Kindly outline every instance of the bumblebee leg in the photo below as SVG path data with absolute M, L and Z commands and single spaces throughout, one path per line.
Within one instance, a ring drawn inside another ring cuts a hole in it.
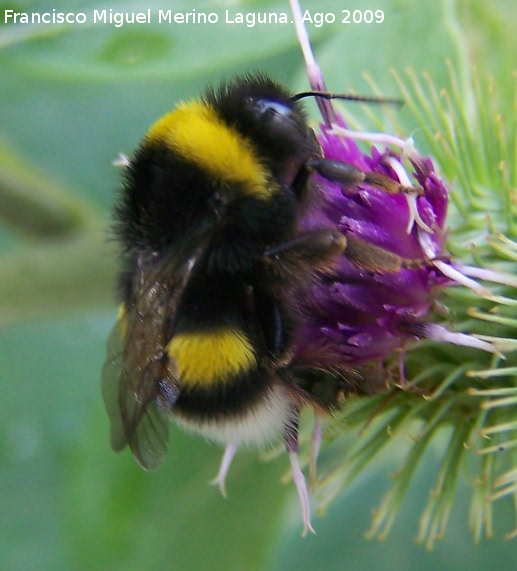
M 322 422 L 316 414 L 315 421 L 312 435 L 309 465 L 310 482 L 312 486 L 316 484 L 317 480 L 317 462 L 321 445 L 322 437 L 322 429 L 323 427 Z
M 268 249 L 263 253 L 266 260 L 277 265 L 285 264 L 288 268 L 290 260 L 298 266 L 301 262 L 312 268 L 324 266 L 345 250 L 347 243 L 346 239 L 340 232 L 326 229 L 307 232 L 293 239 Z
M 397 182 L 388 176 L 374 171 L 364 171 L 347 163 L 329 159 L 313 159 L 307 163 L 308 168 L 333 182 L 347 186 L 364 182 L 379 187 L 389 194 L 407 193 L 423 194 L 423 189 L 418 186 L 413 186 L 407 187 Z
M 214 479 L 209 483 L 212 485 L 218 485 L 222 496 L 225 498 L 227 498 L 225 483 L 227 474 L 234 456 L 239 446 L 235 443 L 229 443 L 226 447 L 223 455 L 218 473 Z
M 307 532 L 316 533 L 311 524 L 311 514 L 308 490 L 306 480 L 300 465 L 298 451 L 299 453 L 298 436 L 298 412 L 293 423 L 286 425 L 285 438 L 285 444 L 290 460 L 292 477 L 297 491 L 301 507 L 303 524 L 302 536 L 306 536 Z
M 306 166 L 311 170 L 319 174 L 323 177 L 333 182 L 340 184 L 347 185 L 358 184 L 365 181 L 366 175 L 362 170 L 347 163 L 329 159 L 314 159 L 309 161 L 308 161 Z
M 381 247 L 351 235 L 347 235 L 347 247 L 344 255 L 350 260 L 365 270 L 375 272 L 379 271 L 388 272 L 399 272 L 403 266 L 405 267 L 405 260 L 399 256 Z

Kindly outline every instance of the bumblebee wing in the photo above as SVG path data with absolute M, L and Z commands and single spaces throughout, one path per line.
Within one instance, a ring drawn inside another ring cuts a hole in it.
M 124 427 L 124 433 L 133 455 L 140 466 L 147 470 L 154 470 L 160 465 L 166 455 L 169 438 L 170 413 L 165 408 L 161 409 L 159 405 L 159 397 L 152 384 L 145 385 L 148 394 L 142 394 L 138 400 L 134 398 L 133 394 L 125 388 L 128 384 L 121 384 L 122 389 L 119 394 L 122 423 Z
M 168 430 L 172 397 L 176 391 L 172 388 L 175 380 L 155 378 L 153 373 L 159 373 L 156 366 L 148 365 L 142 370 L 140 378 L 134 366 L 134 358 L 127 358 L 128 351 L 136 351 L 137 354 L 141 354 L 145 342 L 142 338 L 136 345 L 140 345 L 140 349 L 130 345 L 134 339 L 134 333 L 125 340 L 124 330 L 127 326 L 126 317 L 120 317 L 108 338 L 108 355 L 102 370 L 102 394 L 111 425 L 111 446 L 116 451 L 120 451 L 128 444 L 137 462 L 144 468 L 150 470 L 157 468 L 165 456 L 169 439 Z
M 122 305 L 119 318 L 107 342 L 107 356 L 102 373 L 102 394 L 111 425 L 111 446 L 118 452 L 128 445 L 138 463 L 144 468 L 150 470 L 157 468 L 165 456 L 169 438 L 168 429 L 172 409 L 179 395 L 179 386 L 175 362 L 167 354 L 166 347 L 171 335 L 170 328 L 178 303 L 192 270 L 205 248 L 212 234 L 212 225 L 203 223 L 183 244 L 181 250 L 161 260 L 137 258 L 134 269 L 135 277 L 131 300 Z
M 175 261 L 173 266 L 170 262 L 161 263 L 152 269 L 146 268 L 144 263 L 139 262 L 135 270 L 138 274 L 132 303 L 122 305 L 118 320 L 108 340 L 107 356 L 102 373 L 102 391 L 105 405 L 111 424 L 111 445 L 117 452 L 128 444 L 136 460 L 144 468 L 150 470 L 157 468 L 165 456 L 168 443 L 168 427 L 170 420 L 170 413 L 179 392 L 174 363 L 169 358 L 166 351 L 171 320 L 189 270 L 187 261 L 182 266 Z
M 112 448 L 116 451 L 121 450 L 127 443 L 121 416 L 120 414 L 119 391 L 121 381 L 122 359 L 123 351 L 122 342 L 123 336 L 121 318 L 119 317 L 109 336 L 107 343 L 107 356 L 102 369 L 101 380 L 101 386 L 104 403 L 111 425 L 110 435 Z

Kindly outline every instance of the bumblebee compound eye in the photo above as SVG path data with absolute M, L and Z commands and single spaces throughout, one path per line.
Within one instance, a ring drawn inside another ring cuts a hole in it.
M 277 101 L 266 99 L 257 99 L 252 102 L 253 110 L 257 117 L 273 120 L 276 118 L 280 119 L 283 117 L 289 117 L 292 113 L 291 108 L 284 104 Z
M 298 112 L 286 104 L 281 102 L 265 98 L 257 99 L 251 101 L 251 110 L 261 130 L 267 132 L 270 140 L 277 143 L 286 144 L 290 148 L 298 148 L 298 145 L 303 145 L 307 138 L 307 126 Z

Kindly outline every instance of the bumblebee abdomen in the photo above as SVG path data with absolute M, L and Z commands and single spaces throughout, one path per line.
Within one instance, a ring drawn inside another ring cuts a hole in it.
M 167 346 L 167 354 L 174 359 L 178 372 L 181 387 L 202 387 L 207 388 L 222 385 L 243 374 L 247 374 L 256 368 L 256 357 L 254 348 L 248 336 L 241 329 L 225 327 L 220 327 L 215 329 L 184 332 L 174 336 Z
M 245 377 L 234 379 L 235 382 L 211 390 L 195 389 L 182 391 L 174 409 L 174 418 L 187 429 L 201 434 L 210 440 L 226 444 L 230 442 L 247 445 L 260 445 L 277 440 L 282 436 L 285 426 L 292 421 L 293 413 L 292 401 L 284 386 L 265 377 L 259 371 L 255 371 Z
M 289 419 L 291 408 L 290 400 L 284 390 L 276 380 L 274 372 L 269 365 L 261 360 L 249 337 L 242 330 L 235 328 L 217 328 L 209 331 L 203 330 L 182 333 L 173 338 L 167 346 L 167 353 L 176 362 L 180 395 L 174 409 L 175 416 L 181 423 L 213 440 L 224 442 L 232 441 L 241 443 L 256 444 L 271 440 L 281 434 L 282 428 Z

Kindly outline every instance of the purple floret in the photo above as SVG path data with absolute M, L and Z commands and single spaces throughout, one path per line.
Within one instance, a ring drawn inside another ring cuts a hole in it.
M 412 187 L 422 187 L 418 190 L 391 194 L 379 187 L 363 184 L 342 187 L 321 177 L 317 181 L 323 198 L 316 208 L 307 213 L 302 223 L 305 228 L 325 224 L 338 229 L 348 238 L 355 237 L 372 244 L 400 257 L 403 265 L 398 270 L 378 268 L 374 271 L 365 269 L 343 256 L 338 262 L 333 273 L 318 275 L 313 285 L 300 301 L 306 320 L 298 333 L 297 358 L 304 359 L 308 353 L 314 358 L 353 366 L 381 360 L 406 346 L 407 340 L 416 338 L 423 330 L 438 289 L 450 281 L 434 266 L 430 257 L 443 259 L 447 256 L 444 248 L 447 234 L 444 227 L 447 209 L 448 195 L 446 187 L 434 171 L 432 161 L 414 153 L 408 160 L 415 172 L 408 176 Z M 391 150 L 381 151 L 373 146 L 370 154 L 365 154 L 353 140 L 332 132 L 328 127 L 323 126 L 319 135 L 324 157 L 351 164 L 363 170 L 381 173 L 405 186 L 408 181 L 400 180 L 392 162 L 398 162 L 396 169 L 404 169 L 402 157 Z M 412 200 L 417 215 L 409 209 Z

